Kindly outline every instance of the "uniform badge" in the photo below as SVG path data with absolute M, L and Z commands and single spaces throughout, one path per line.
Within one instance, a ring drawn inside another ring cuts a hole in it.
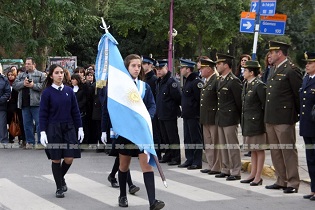
M 202 88 L 203 87 L 203 83 L 201 82 L 200 81 L 197 85 L 198 88 Z
M 177 88 L 178 86 L 178 85 L 175 81 L 173 84 L 172 82 L 172 86 L 173 88 Z

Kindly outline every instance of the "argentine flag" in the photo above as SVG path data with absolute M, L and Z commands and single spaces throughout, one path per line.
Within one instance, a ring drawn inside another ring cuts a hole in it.
M 108 80 L 108 100 L 107 102 L 108 110 L 114 132 L 123 137 L 129 140 L 138 146 L 142 152 L 143 149 L 148 158 L 148 163 L 153 166 L 157 166 L 152 155 L 156 156 L 156 152 L 154 146 L 152 128 L 152 124 L 150 116 L 139 92 L 127 69 L 125 68 L 123 59 L 117 47 L 118 43 L 112 35 L 108 32 L 103 35 L 99 43 L 96 64 L 96 81 L 102 81 L 100 85 L 106 85 L 106 80 Z

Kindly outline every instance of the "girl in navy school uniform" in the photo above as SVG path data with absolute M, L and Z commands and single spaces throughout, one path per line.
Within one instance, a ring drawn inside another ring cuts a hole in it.
M 128 202 L 126 194 L 126 185 L 130 163 L 131 161 L 131 157 L 138 157 L 141 168 L 143 172 L 144 183 L 146 188 L 150 206 L 150 210 L 157 210 L 161 209 L 166 205 L 163 201 L 155 199 L 155 190 L 154 175 L 153 168 L 147 162 L 147 156 L 144 152 L 137 149 L 132 149 L 125 148 L 121 149 L 118 149 L 120 163 L 119 166 L 118 176 L 120 191 L 120 195 L 118 201 L 120 207 L 128 207 Z M 142 80 L 140 79 L 144 79 L 144 73 L 141 68 L 142 64 L 141 56 L 134 54 L 130 54 L 125 58 L 124 63 L 132 78 L 137 85 Z M 145 93 L 143 99 L 142 99 L 152 119 L 154 116 L 156 108 L 154 98 L 150 86 L 145 82 Z M 119 136 L 115 141 L 116 144 L 129 145 L 137 146 L 129 140 L 121 136 Z M 102 131 L 102 135 L 101 139 L 103 143 L 106 143 L 106 133 Z
M 63 68 L 58 65 L 54 64 L 49 67 L 49 72 L 45 81 L 44 86 L 45 88 L 42 93 L 41 98 L 39 116 L 39 123 L 41 134 L 40 140 L 42 145 L 47 148 L 45 151 L 48 158 L 52 160 L 52 172 L 57 188 L 55 196 L 58 198 L 63 198 L 67 188 L 64 177 L 73 162 L 73 158 L 80 158 L 81 156 L 79 145 L 82 141 L 84 137 L 80 113 L 75 95 L 71 87 L 63 85 L 64 72 Z M 78 129 L 78 136 L 76 133 L 76 129 Z M 60 159 L 64 159 L 62 164 Z

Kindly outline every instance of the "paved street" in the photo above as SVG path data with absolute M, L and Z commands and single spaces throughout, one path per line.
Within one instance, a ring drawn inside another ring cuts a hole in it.
M 114 189 L 110 187 L 107 178 L 112 166 L 114 158 L 108 156 L 104 153 L 97 153 L 93 150 L 85 150 L 82 154 L 82 158 L 75 161 L 69 172 L 66 176 L 66 181 L 69 189 L 64 199 L 59 199 L 54 197 L 55 186 L 51 172 L 51 163 L 47 159 L 43 150 L 0 149 L 0 209 L 12 209 L 16 210 L 23 209 L 96 209 L 119 209 L 117 199 L 119 193 L 119 189 Z M 309 209 L 313 208 L 314 203 L 310 201 L 302 199 L 302 195 L 309 192 L 309 186 L 302 182 L 299 193 L 286 195 L 279 190 L 267 190 L 263 187 L 267 184 L 272 184 L 275 180 L 264 178 L 263 186 L 253 187 L 237 182 L 228 182 L 223 179 L 214 178 L 213 176 L 202 174 L 198 170 L 194 171 L 172 167 L 162 164 L 166 176 L 169 187 L 165 189 L 156 171 L 156 197 L 166 202 L 166 209 L 253 209 Z M 132 177 L 136 185 L 140 186 L 141 190 L 134 196 L 128 194 L 129 205 L 129 209 L 149 209 L 146 192 L 143 182 L 142 174 L 137 160 L 135 157 L 132 162 L 131 170 Z

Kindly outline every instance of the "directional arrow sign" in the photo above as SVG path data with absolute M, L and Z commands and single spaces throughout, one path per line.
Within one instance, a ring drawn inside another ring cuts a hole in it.
M 276 14 L 273 16 L 261 16 L 260 27 L 260 33 L 263 34 L 282 35 L 284 35 L 287 16 L 288 15 L 280 14 Z
M 254 31 L 255 19 L 256 13 L 252 12 L 242 12 L 241 15 L 240 28 L 240 32 L 249 33 L 253 33 Z
M 261 4 L 259 10 L 260 15 L 266 15 L 264 16 L 270 15 L 272 15 L 271 16 L 275 14 L 276 6 L 276 0 L 261 0 Z M 252 12 L 257 12 L 258 8 L 258 0 L 252 0 L 250 10 Z

